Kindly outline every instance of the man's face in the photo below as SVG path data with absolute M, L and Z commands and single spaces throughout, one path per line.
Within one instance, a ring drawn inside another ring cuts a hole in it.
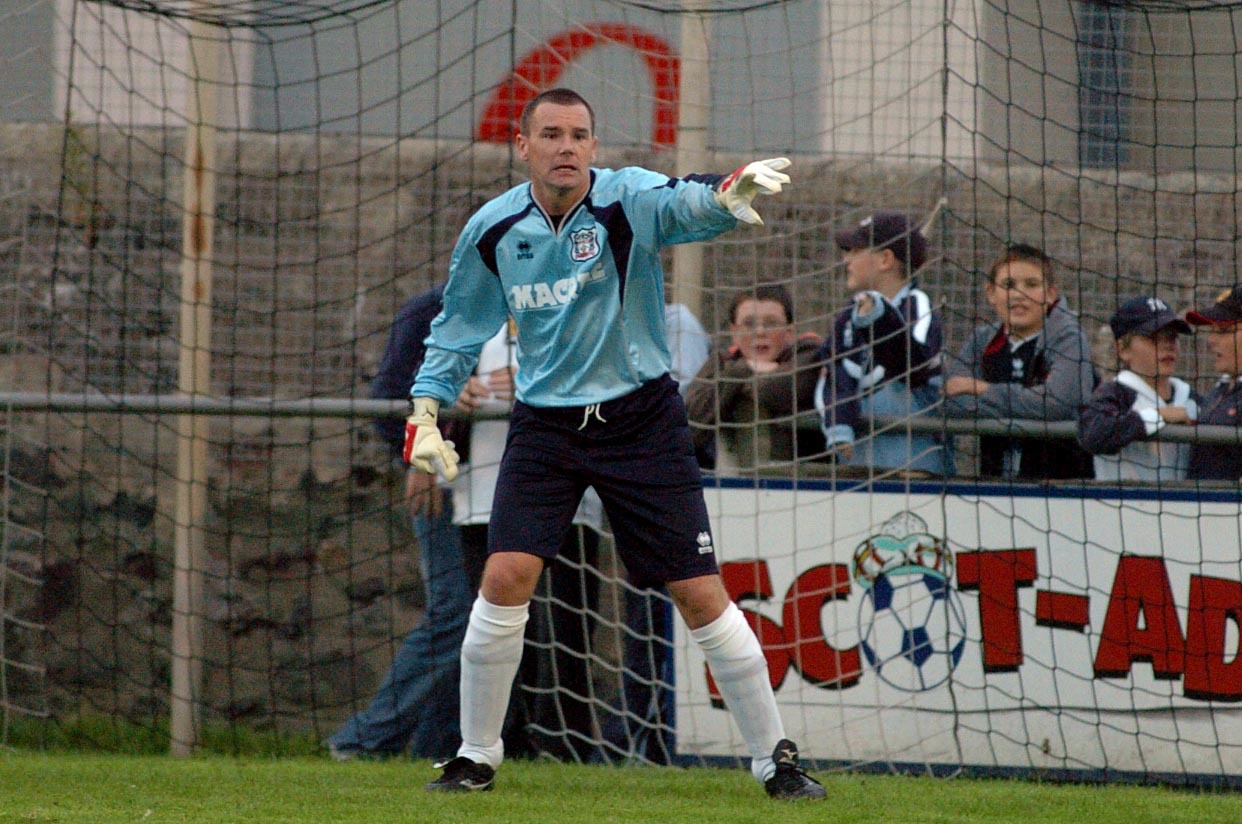
M 589 185 L 589 166 L 594 161 L 598 141 L 592 131 L 589 111 L 582 104 L 564 105 L 544 101 L 529 115 L 530 134 L 517 134 L 516 143 L 520 157 L 528 163 L 534 194 L 541 206 L 555 213 L 562 213 L 584 195 Z
M 988 283 L 985 290 L 987 299 L 1012 335 L 1021 338 L 1029 337 L 1041 331 L 1048 308 L 1057 300 L 1057 290 L 1055 286 L 1046 282 L 1041 267 L 1031 261 L 1018 260 L 1002 265 L 997 269 L 994 280 Z
M 775 364 L 781 353 L 793 342 L 793 329 L 785 314 L 784 306 L 779 301 L 747 299 L 738 305 L 730 330 L 732 340 L 748 363 L 754 364 Z
M 1241 323 L 1207 326 L 1207 347 L 1214 359 L 1214 370 L 1220 373 L 1236 377 L 1242 372 L 1242 327 L 1242 322 Z

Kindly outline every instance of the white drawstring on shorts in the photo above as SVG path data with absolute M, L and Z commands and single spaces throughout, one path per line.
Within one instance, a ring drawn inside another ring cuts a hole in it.
M 593 404 L 584 407 L 584 414 L 582 423 L 578 428 L 579 431 L 583 430 L 587 425 L 592 414 L 601 423 L 607 423 L 600 413 L 600 404 Z

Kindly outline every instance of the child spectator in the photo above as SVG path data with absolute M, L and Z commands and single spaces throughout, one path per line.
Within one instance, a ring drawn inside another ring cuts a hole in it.
M 942 325 L 929 299 L 912 277 L 926 261 L 927 241 L 910 218 L 898 212 L 880 211 L 836 235 L 836 244 L 845 252 L 848 288 L 854 293 L 852 305 L 836 317 L 831 336 L 819 353 L 825 365 L 815 395 L 828 450 L 834 450 L 840 464 L 943 475 L 953 475 L 953 457 L 948 447 L 938 436 L 910 433 L 899 424 L 883 429 L 873 429 L 872 415 L 907 418 L 924 413 L 938 401 L 941 376 Z
M 1239 427 L 1239 410 L 1242 406 L 1242 335 L 1242 283 L 1222 293 L 1211 307 L 1187 313 L 1187 320 L 1194 325 L 1207 327 L 1207 346 L 1214 359 L 1214 365 L 1221 378 L 1200 405 L 1199 424 Z M 1195 444 L 1190 451 L 1187 478 L 1199 480 L 1238 480 L 1242 475 L 1242 447 L 1211 444 Z
M 1010 246 L 989 269 L 985 294 L 999 321 L 979 327 L 946 370 L 944 415 L 956 418 L 1027 419 L 1050 421 L 1075 420 L 1081 407 L 1089 400 L 1096 382 L 1090 355 L 1090 344 L 1075 315 L 1058 295 L 1052 260 L 1041 250 L 1025 243 Z M 1071 441 L 1034 437 L 981 436 L 980 440 L 980 475 L 1022 480 L 1093 478 L 1092 457 Z
M 1135 297 L 1123 302 L 1108 322 L 1115 339 L 1118 358 L 1125 368 L 1114 379 L 1101 385 L 1079 416 L 1078 437 L 1083 447 L 1094 456 L 1095 479 L 1111 481 L 1169 481 L 1185 479 L 1189 454 L 1189 444 L 1150 440 L 1167 424 L 1192 424 L 1198 413 L 1196 392 L 1185 382 L 1173 376 L 1179 356 L 1179 335 L 1193 333 L 1190 325 L 1175 314 L 1160 298 Z
M 710 463 L 709 468 L 738 468 L 790 463 L 824 453 L 822 442 L 815 430 L 798 430 L 799 413 L 815 411 L 814 393 L 819 371 L 819 349 L 822 339 L 816 335 L 797 337 L 793 323 L 793 298 L 782 285 L 766 285 L 736 294 L 729 307 L 731 346 L 706 362 L 685 395 L 696 447 L 701 463 Z

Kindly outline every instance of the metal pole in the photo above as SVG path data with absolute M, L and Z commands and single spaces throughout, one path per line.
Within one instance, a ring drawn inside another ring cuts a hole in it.
M 709 52 L 710 21 L 702 11 L 710 6 L 706 0 L 686 0 L 680 26 L 679 101 L 676 159 L 676 174 L 680 176 L 696 172 L 707 172 L 707 141 L 711 103 Z M 685 304 L 695 316 L 702 319 L 702 292 L 704 249 L 700 243 L 679 244 L 673 248 L 672 302 Z
M 189 36 L 183 200 L 183 244 L 181 278 L 179 392 L 191 398 L 210 395 L 212 256 L 214 234 L 218 44 L 213 27 L 197 19 L 191 22 Z M 186 413 L 178 417 L 171 683 L 171 756 L 191 756 L 199 744 L 202 667 L 202 583 L 205 551 L 203 525 L 207 507 L 207 450 L 209 418 Z

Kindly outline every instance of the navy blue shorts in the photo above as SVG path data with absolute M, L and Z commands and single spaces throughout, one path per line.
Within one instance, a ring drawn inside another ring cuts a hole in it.
M 634 586 L 646 587 L 718 572 L 699 470 L 683 402 L 672 379 L 666 376 L 647 382 L 630 394 L 595 407 L 533 408 L 519 401 L 514 404 L 489 525 L 489 553 L 522 551 L 549 560 L 555 558 L 586 487 L 594 487 L 604 505 L 620 557 Z

